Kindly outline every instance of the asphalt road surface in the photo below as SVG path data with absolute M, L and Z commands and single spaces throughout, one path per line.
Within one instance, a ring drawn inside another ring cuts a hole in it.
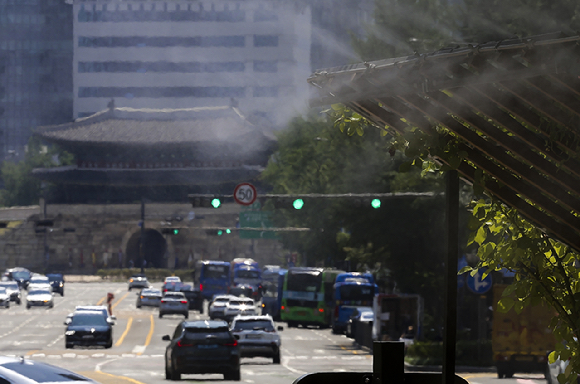
M 92 378 L 101 383 L 142 384 L 168 383 L 164 377 L 164 353 L 167 342 L 161 340 L 163 335 L 171 334 L 183 317 L 178 315 L 167 315 L 159 320 L 157 309 L 144 307 L 138 310 L 135 306 L 137 291 L 128 292 L 126 283 L 66 283 L 65 296 L 55 295 L 55 304 L 53 309 L 37 308 L 26 309 L 25 301 L 19 306 L 12 302 L 10 309 L 0 309 L 0 355 L 21 356 L 63 367 Z M 303 328 L 287 328 L 286 323 L 278 323 L 285 328 L 280 332 L 282 339 L 282 357 L 280 365 L 274 365 L 271 358 L 242 358 L 241 382 L 253 384 L 289 384 L 302 375 L 314 372 L 372 372 L 373 357 L 370 352 L 357 346 L 352 340 L 340 335 L 333 335 L 329 329 Z M 117 323 L 114 327 L 114 343 L 112 349 L 94 348 L 64 349 L 64 320 L 76 305 L 104 304 L 107 292 L 114 292 L 113 313 L 117 318 Z M 541 374 L 516 374 L 510 379 L 498 379 L 494 373 L 459 373 L 472 384 L 546 384 Z M 182 375 L 182 381 L 205 382 L 223 381 L 223 375 Z M 190 311 L 189 320 L 208 319 L 207 315 L 201 315 L 195 311 Z

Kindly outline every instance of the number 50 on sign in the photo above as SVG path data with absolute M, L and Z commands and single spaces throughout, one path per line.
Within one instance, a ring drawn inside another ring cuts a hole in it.
M 248 206 L 253 204 L 257 198 L 257 194 L 256 189 L 252 184 L 248 183 L 241 183 L 235 187 L 233 196 L 235 201 L 239 204 Z

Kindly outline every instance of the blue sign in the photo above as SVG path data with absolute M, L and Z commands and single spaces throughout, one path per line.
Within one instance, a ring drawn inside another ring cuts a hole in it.
M 483 270 L 478 270 L 474 276 L 468 275 L 466 281 L 467 279 L 467 287 L 474 293 L 479 294 L 483 294 L 487 292 L 491 289 L 492 285 L 492 278 L 491 274 L 487 275 L 483 280 L 482 276 L 485 271 Z

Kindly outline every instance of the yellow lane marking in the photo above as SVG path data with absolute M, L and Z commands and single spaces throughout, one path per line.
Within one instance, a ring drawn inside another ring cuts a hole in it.
M 127 292 L 125 295 L 118 300 L 112 305 L 112 309 L 113 309 L 122 301 L 128 296 L 130 292 Z
M 104 302 L 106 298 L 106 296 L 102 297 L 96 304 L 97 305 L 102 305 L 103 301 Z
M 42 350 L 34 350 L 30 351 L 27 353 L 25 354 L 28 356 L 29 356 L 41 351 Z
M 114 383 L 117 384 L 119 383 L 119 380 L 125 380 L 134 384 L 144 384 L 144 383 L 134 379 L 125 376 L 115 375 L 107 373 L 100 371 L 92 371 L 88 372 L 78 372 L 82 375 L 88 377 L 104 384 Z M 108 379 L 107 377 L 114 379 L 115 380 Z M 98 375 L 102 375 L 106 377 L 103 377 Z
M 495 373 L 486 372 L 484 373 L 472 373 L 463 375 L 461 374 L 456 374 L 466 380 L 472 379 L 474 378 L 493 377 L 497 376 L 496 375 Z
M 144 347 L 147 347 L 150 343 L 151 339 L 153 335 L 154 329 L 154 320 L 153 315 L 150 315 L 150 324 L 151 324 L 149 332 L 146 339 Z M 138 352 L 137 355 L 142 355 L 143 352 Z
M 120 346 L 124 340 L 124 339 L 128 333 L 132 324 L 133 319 L 131 316 L 128 321 L 127 326 L 125 330 L 115 345 L 116 346 Z

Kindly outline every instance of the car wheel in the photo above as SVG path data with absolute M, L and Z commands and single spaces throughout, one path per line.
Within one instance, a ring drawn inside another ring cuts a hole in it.
M 189 314 L 187 312 L 185 313 L 184 314 L 185 319 L 188 319 L 189 318 Z
M 177 381 L 181 380 L 181 373 L 177 372 L 172 365 L 170 372 L 170 379 L 173 381 Z
M 171 378 L 170 370 L 169 372 L 167 365 L 165 368 L 165 378 L 166 380 L 170 380 Z
M 203 303 L 199 308 L 199 313 L 202 314 L 204 313 Z
M 65 296 L 64 295 L 64 291 L 62 292 L 61 293 L 61 297 Z
M 161 318 L 163 317 L 163 314 L 161 313 L 159 313 L 158 317 Z
M 65 349 L 69 349 L 73 348 L 73 345 L 68 343 L 65 344 Z
M 112 338 L 111 338 L 106 345 L 105 348 L 110 349 L 108 348 L 112 348 L 113 342 Z
M 16 301 L 17 305 L 21 305 L 21 300 L 19 299 Z
M 273 363 L 276 364 L 280 364 L 281 362 L 280 352 L 279 349 L 275 355 L 274 355 L 273 359 Z
M 26 309 L 30 309 L 30 307 L 31 307 L 28 303 L 26 307 L 28 308 Z
M 230 381 L 240 381 L 241 379 L 241 375 L 239 367 L 237 370 L 231 372 L 225 373 L 224 374 L 224 379 Z

